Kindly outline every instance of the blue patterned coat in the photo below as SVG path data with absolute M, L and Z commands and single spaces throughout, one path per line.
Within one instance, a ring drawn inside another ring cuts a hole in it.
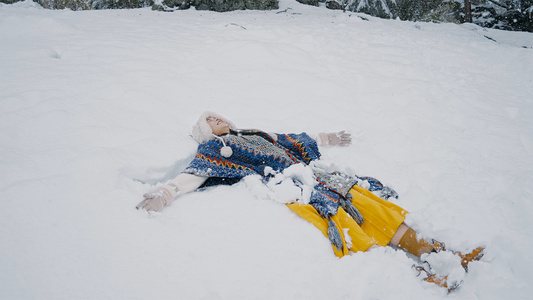
M 195 175 L 209 177 L 208 184 L 212 185 L 227 182 L 233 183 L 248 175 L 260 175 L 267 179 L 271 176 L 269 170 L 282 171 L 289 166 L 300 163 L 307 164 L 320 158 L 320 154 L 316 141 L 305 133 L 297 134 L 277 134 L 276 139 L 263 131 L 252 135 L 245 135 L 241 136 L 230 134 L 223 136 L 226 146 L 231 147 L 233 154 L 228 158 L 221 155 L 221 149 L 224 145 L 220 139 L 212 139 L 205 143 L 199 145 L 196 156 L 184 172 Z M 339 173 L 328 173 L 314 169 L 315 178 L 317 182 L 311 195 L 310 204 L 325 218 L 336 214 L 339 206 L 339 200 L 347 194 L 353 185 L 357 183 L 358 179 Z

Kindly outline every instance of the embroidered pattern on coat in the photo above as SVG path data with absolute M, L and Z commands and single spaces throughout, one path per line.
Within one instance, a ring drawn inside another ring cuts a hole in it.
M 320 157 L 316 141 L 303 132 L 302 134 L 279 134 L 277 142 L 257 135 L 240 136 L 228 135 L 223 137 L 227 146 L 231 147 L 233 154 L 228 158 L 224 157 L 219 153 L 224 144 L 218 139 L 213 139 L 199 145 L 196 157 L 183 172 L 195 175 L 221 179 L 213 182 L 224 181 L 224 178 L 229 179 L 242 178 L 249 175 L 258 174 L 269 180 L 268 175 L 264 173 L 266 167 L 280 172 L 292 165 L 300 163 L 307 164 L 311 161 Z M 309 203 L 325 218 L 336 214 L 339 206 L 339 201 L 342 196 L 335 188 L 335 182 L 329 182 L 328 176 L 322 176 L 313 189 Z

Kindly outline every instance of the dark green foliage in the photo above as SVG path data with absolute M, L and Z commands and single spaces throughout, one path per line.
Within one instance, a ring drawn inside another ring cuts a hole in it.
M 497 15 L 496 10 L 492 7 L 477 6 L 472 9 L 472 15 L 474 20 L 476 20 L 476 24 L 481 25 L 479 26 L 491 28 L 495 26 L 498 22 L 496 19 Z
M 326 7 L 332 9 L 342 9 L 346 11 L 365 13 L 374 16 L 384 18 L 398 18 L 402 20 L 433 22 L 446 22 L 461 23 L 465 22 L 465 13 L 464 0 L 376 0 L 330 0 L 326 3 Z M 533 32 L 533 0 L 471 0 L 473 21 L 475 24 L 486 27 L 509 30 L 517 30 Z
M 520 31 L 526 31 L 533 32 L 533 19 L 526 13 L 521 12 L 517 10 L 511 10 L 502 15 L 497 16 L 496 19 L 500 22 L 493 26 L 495 28 L 507 30 Z
M 314 6 L 318 6 L 319 5 L 319 1 L 317 0 L 295 0 L 300 3 Z
M 182 9 L 189 9 L 191 6 L 191 0 L 164 0 L 162 3 L 168 7 Z
M 336 1 L 328 1 L 326 2 L 326 6 L 328 9 L 337 10 L 341 10 L 345 11 L 346 8 L 338 2 Z
M 0 3 L 11 4 L 17 2 L 22 1 L 24 0 L 0 0 Z
M 434 15 L 437 19 L 440 17 L 437 16 L 439 11 L 443 11 L 447 9 L 453 1 L 433 0 L 396 0 L 397 5 L 396 12 L 396 16 L 403 20 L 409 20 L 418 21 L 426 19 L 428 15 Z
M 526 31 L 533 32 L 533 0 L 479 0 L 475 3 L 473 10 L 474 23 L 484 27 L 507 30 L 518 31 Z
M 327 8 L 337 9 L 342 6 L 346 11 L 359 12 L 365 13 L 373 16 L 385 18 L 399 18 L 403 20 L 411 20 L 416 21 L 425 19 L 427 15 L 439 10 L 443 11 L 447 9 L 451 1 L 443 0 L 384 0 L 332 0 L 327 2 Z
M 208 10 L 220 12 L 224 12 L 228 11 L 249 9 L 254 10 L 261 10 L 278 9 L 278 0 L 192 0 L 191 5 L 195 6 L 199 10 Z
M 465 22 L 465 18 L 464 9 L 458 2 L 454 1 L 443 1 L 435 7 L 431 8 L 422 15 L 417 21 L 436 22 L 459 23 Z
M 38 3 L 45 8 L 50 9 L 63 9 L 67 8 L 73 10 L 103 9 L 110 9 L 133 8 L 139 8 L 153 5 L 153 0 L 33 0 Z
M 134 8 L 151 7 L 156 10 L 165 10 L 188 9 L 193 5 L 199 10 L 208 10 L 220 12 L 249 9 L 254 10 L 269 10 L 278 8 L 278 0 L 163 0 L 161 4 L 154 4 L 154 0 L 34 0 L 43 7 L 49 9 L 66 9 L 77 10 L 100 9 L 119 9 Z M 11 4 L 23 0 L 0 0 L 3 3 Z M 304 0 L 312 4 L 312 1 L 319 1 L 317 0 Z
M 80 0 L 33 0 L 37 3 L 38 3 L 43 7 L 49 9 L 63 9 L 80 10 L 84 10 L 91 9 L 91 5 L 90 1 Z
M 359 12 L 382 18 L 398 18 L 402 20 L 433 22 L 446 22 L 461 23 L 465 22 L 465 13 L 464 0 L 295 0 L 301 3 L 309 5 L 318 6 L 318 2 L 326 2 L 326 8 L 354 12 Z M 156 5 L 153 0 L 34 0 L 46 9 L 70 9 L 74 10 L 138 8 L 150 6 L 155 10 L 170 11 L 187 9 L 194 7 L 199 10 L 208 10 L 222 12 L 237 10 L 267 10 L 278 9 L 278 0 L 163 0 Z M 484 27 L 508 30 L 533 31 L 533 0 L 471 0 L 473 23 Z M 0 2 L 10 4 L 22 0 L 0 0 Z
M 388 5 L 383 5 L 383 2 L 380 0 L 368 0 L 364 1 L 354 1 L 346 5 L 346 11 L 354 11 L 358 10 L 360 12 L 364 13 L 378 17 L 385 18 L 392 18 L 395 16 L 391 12 Z M 363 2 L 363 5 L 360 5 L 360 2 Z
M 243 10 L 247 9 L 254 10 L 263 10 L 278 9 L 278 0 L 163 0 L 162 5 L 154 4 L 151 9 L 165 11 L 170 11 L 182 9 L 188 9 L 192 6 L 199 10 L 207 10 L 219 12 L 223 12 L 237 10 Z
M 154 4 L 153 0 L 95 0 L 97 1 L 93 1 L 93 8 L 96 9 L 113 9 L 134 8 L 140 8 L 150 6 Z

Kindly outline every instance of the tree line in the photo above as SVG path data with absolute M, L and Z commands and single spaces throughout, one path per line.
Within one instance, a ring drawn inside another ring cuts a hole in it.
M 358 12 L 381 18 L 398 19 L 411 21 L 434 22 L 473 23 L 483 27 L 507 30 L 533 32 L 533 0 L 295 0 L 301 3 L 309 5 L 320 6 L 330 9 L 338 9 L 348 12 Z M 155 10 L 168 11 L 187 9 L 194 7 L 199 10 L 210 10 L 220 12 L 245 9 L 264 10 L 278 9 L 278 0 L 33 0 L 45 8 L 50 9 L 70 9 L 74 10 L 134 8 L 151 7 Z M 22 0 L 0 0 L 0 2 L 9 4 Z

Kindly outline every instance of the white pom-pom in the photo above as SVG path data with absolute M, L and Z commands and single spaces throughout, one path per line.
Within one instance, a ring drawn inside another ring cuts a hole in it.
M 222 156 L 227 158 L 231 157 L 231 156 L 233 153 L 232 149 L 230 148 L 232 147 L 225 146 L 221 148 L 220 152 Z
M 277 134 L 276 134 L 272 132 L 270 133 L 268 133 L 272 138 L 276 143 L 278 141 L 278 137 Z

